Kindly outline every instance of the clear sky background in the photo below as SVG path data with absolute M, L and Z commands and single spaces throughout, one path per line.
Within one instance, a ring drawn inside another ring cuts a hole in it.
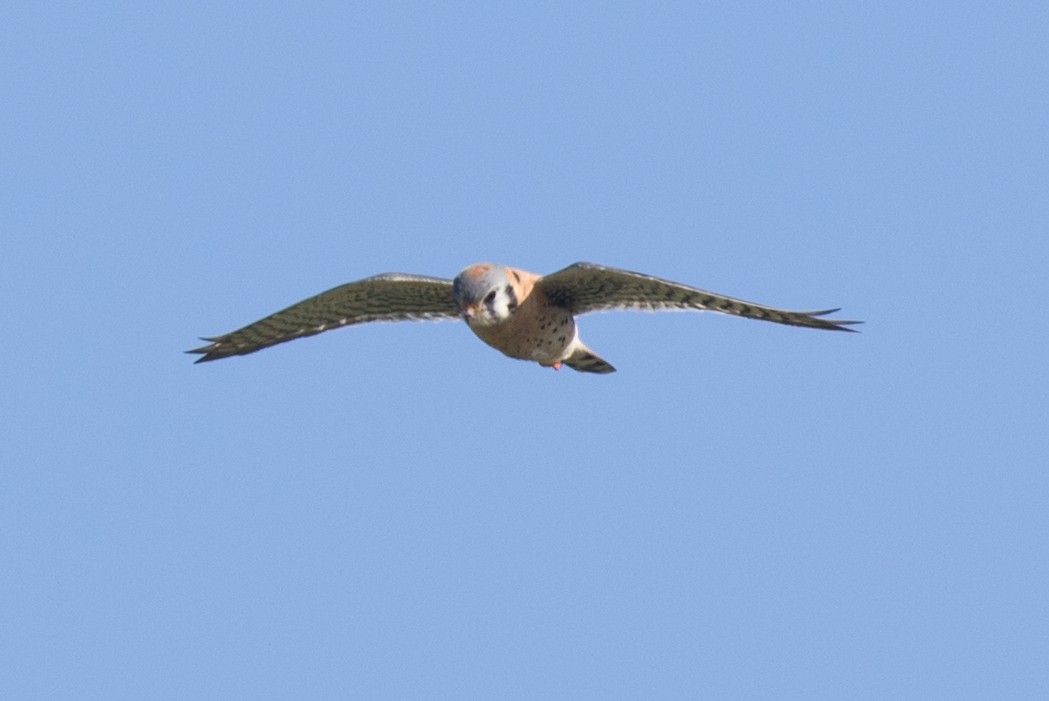
M 1049 383 L 1046 370 L 1049 231 L 1049 4 L 1032 3 L 724 3 L 715 4 L 271 3 L 6 3 L 0 13 L 0 345 L 0 697 L 7 699 L 462 698 L 1049 699 Z M 834 334 L 706 314 L 602 314 L 582 318 L 583 338 L 620 370 L 609 377 L 554 371 L 501 357 L 456 322 L 374 325 L 335 332 L 199 367 L 183 351 L 324 289 L 384 271 L 450 276 L 485 259 L 546 273 L 582 259 L 637 270 L 762 303 L 804 309 L 842 306 L 864 333 Z

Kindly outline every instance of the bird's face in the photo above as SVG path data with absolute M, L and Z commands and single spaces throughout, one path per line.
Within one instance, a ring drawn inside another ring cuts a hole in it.
M 470 325 L 489 326 L 507 321 L 517 309 L 518 299 L 504 268 L 488 264 L 478 264 L 470 267 L 461 272 L 453 281 L 453 294 L 464 320 Z

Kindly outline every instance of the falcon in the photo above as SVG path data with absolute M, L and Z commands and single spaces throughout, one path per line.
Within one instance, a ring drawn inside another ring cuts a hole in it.
M 619 309 L 656 311 L 673 310 L 711 311 L 794 326 L 836 331 L 856 331 L 848 326 L 863 322 L 824 318 L 840 309 L 804 312 L 790 311 L 752 303 L 635 272 L 581 262 L 546 276 L 490 263 L 474 264 L 450 279 L 389 272 L 339 286 L 298 303 L 233 332 L 203 340 L 210 344 L 187 352 L 201 355 L 196 363 L 249 354 L 276 344 L 338 328 L 368 322 L 461 318 L 482 341 L 511 358 L 530 361 L 559 370 L 564 364 L 580 372 L 611 373 L 615 368 L 588 348 L 580 339 L 575 317 L 586 313 Z

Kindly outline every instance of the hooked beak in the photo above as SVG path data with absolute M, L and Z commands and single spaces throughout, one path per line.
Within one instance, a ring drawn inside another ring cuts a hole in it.
M 465 321 L 469 322 L 476 318 L 477 309 L 476 305 L 469 305 L 464 308 L 462 313 Z

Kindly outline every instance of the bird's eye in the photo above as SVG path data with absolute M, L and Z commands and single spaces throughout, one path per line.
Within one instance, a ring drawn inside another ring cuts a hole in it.
M 492 290 L 485 296 L 484 301 L 485 304 L 488 305 L 492 304 L 494 302 L 496 295 L 496 290 Z

